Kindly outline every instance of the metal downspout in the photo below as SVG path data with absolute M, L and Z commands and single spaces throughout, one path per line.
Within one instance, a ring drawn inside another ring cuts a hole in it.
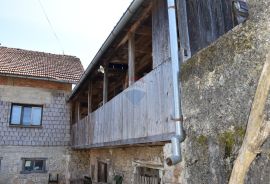
M 176 134 L 171 138 L 172 148 L 172 154 L 170 157 L 166 158 L 166 162 L 168 166 L 174 165 L 182 161 L 181 148 L 181 147 L 180 143 L 184 141 L 185 137 L 183 127 L 183 119 L 181 103 L 181 86 L 179 76 L 180 78 L 180 65 L 178 53 L 178 44 L 177 29 L 177 25 L 175 7 L 175 1 L 173 0 L 167 0 L 168 11 L 169 27 L 170 52 L 171 54 L 172 75 L 173 79 L 173 85 L 174 107 L 174 117 L 172 118 L 175 122 L 175 130 Z

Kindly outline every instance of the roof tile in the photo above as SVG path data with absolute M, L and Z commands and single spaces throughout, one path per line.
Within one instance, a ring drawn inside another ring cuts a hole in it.
M 73 56 L 52 54 L 48 53 L 18 49 L 14 48 L 0 47 L 0 74 L 5 74 L 25 76 L 34 77 L 45 78 L 49 80 L 55 80 L 64 81 L 68 83 L 77 83 L 84 71 L 83 67 L 79 58 Z

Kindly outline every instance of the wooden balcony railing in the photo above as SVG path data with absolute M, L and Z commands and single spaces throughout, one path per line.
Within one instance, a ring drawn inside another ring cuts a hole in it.
M 101 147 L 108 147 L 135 144 L 150 143 L 157 142 L 168 141 L 174 132 L 175 126 L 171 118 L 173 111 L 173 99 L 171 73 L 171 65 L 167 62 L 159 66 L 108 102 L 98 109 L 90 114 L 86 117 L 78 122 L 72 125 L 72 142 L 73 148 L 82 149 Z

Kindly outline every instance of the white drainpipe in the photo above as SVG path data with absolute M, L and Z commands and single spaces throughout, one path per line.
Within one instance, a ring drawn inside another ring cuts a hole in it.
M 166 158 L 166 162 L 168 166 L 174 165 L 182 161 L 181 148 L 181 147 L 180 143 L 184 141 L 185 137 L 183 127 L 183 118 L 181 104 L 181 95 L 180 72 L 180 65 L 178 53 L 178 40 L 177 33 L 176 8 L 175 1 L 173 0 L 167 0 L 168 11 L 169 25 L 169 38 L 170 42 L 171 62 L 172 67 L 173 85 L 174 107 L 174 117 L 172 118 L 175 122 L 176 128 L 175 130 L 176 134 L 171 138 L 172 148 L 172 154 L 170 157 Z

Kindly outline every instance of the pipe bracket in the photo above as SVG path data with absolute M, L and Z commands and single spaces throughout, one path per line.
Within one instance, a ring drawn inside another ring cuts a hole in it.
M 172 116 L 171 115 L 171 120 L 176 121 L 184 122 L 183 121 L 183 116 L 180 116 L 180 118 L 175 118 Z

